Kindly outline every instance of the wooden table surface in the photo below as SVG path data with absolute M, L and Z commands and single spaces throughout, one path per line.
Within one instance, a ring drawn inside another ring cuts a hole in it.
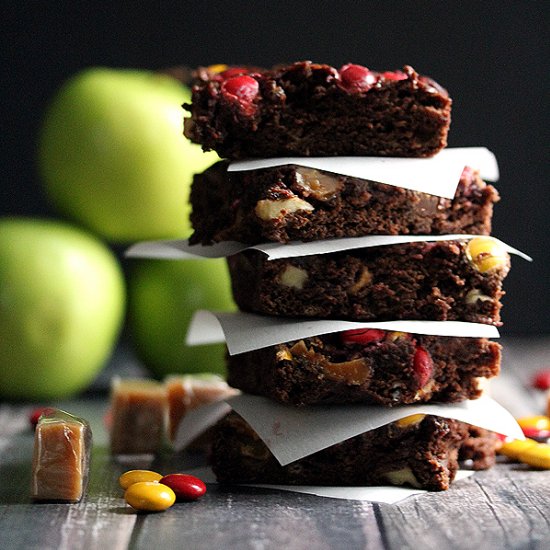
M 78 504 L 32 504 L 29 496 L 33 435 L 28 426 L 28 414 L 33 405 L 0 403 L 0 550 L 23 549 L 169 549 L 173 548 L 194 549 L 320 549 L 337 548 L 402 549 L 411 548 L 426 550 L 489 548 L 501 549 L 550 548 L 550 471 L 535 471 L 518 464 L 500 463 L 492 469 L 456 483 L 449 491 L 413 496 L 394 505 L 327 498 L 281 491 L 209 485 L 205 497 L 194 503 L 177 504 L 162 514 L 138 514 L 126 505 L 116 481 L 121 472 L 134 467 L 151 467 L 167 472 L 192 466 L 191 458 L 180 455 L 120 464 L 109 456 L 102 416 L 107 406 L 107 392 L 99 391 L 60 405 L 64 408 L 91 421 L 94 435 L 93 459 L 87 496 Z M 515 415 L 542 412 L 542 394 L 528 390 L 528 381 L 535 370 L 550 366 L 550 338 L 504 340 L 503 374 L 495 381 L 493 395 Z M 119 353 L 104 374 L 103 381 L 114 372 L 132 372 L 133 365 L 124 353 Z

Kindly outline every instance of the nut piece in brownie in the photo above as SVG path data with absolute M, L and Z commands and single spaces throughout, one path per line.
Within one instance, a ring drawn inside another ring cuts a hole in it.
M 448 489 L 455 476 L 459 449 L 468 435 L 468 425 L 454 420 L 428 415 L 414 415 L 357 436 L 284 466 L 280 465 L 264 443 L 246 422 L 237 413 L 231 413 L 217 424 L 212 456 L 212 467 L 220 483 L 262 483 L 300 485 L 326 485 L 333 486 L 406 485 L 435 491 Z M 494 458 L 494 449 L 489 444 L 485 448 L 488 465 Z
M 473 338 L 430 336 L 370 329 L 355 329 L 344 332 L 329 334 L 276 345 L 228 357 L 228 384 L 247 393 L 265 396 L 281 402 L 300 406 L 333 403 L 341 404 L 360 403 L 393 406 L 424 402 L 456 402 L 479 397 L 482 393 L 484 380 L 497 375 L 500 369 L 501 345 L 483 338 Z
M 374 156 L 429 157 L 445 147 L 450 122 L 451 100 L 445 90 L 430 78 L 418 74 L 409 65 L 396 72 L 377 72 L 360 65 L 346 64 L 338 70 L 328 65 L 305 61 L 266 70 L 242 67 L 233 67 L 219 72 L 206 68 L 199 68 L 192 91 L 192 105 L 185 105 L 192 117 L 185 120 L 185 135 L 208 150 L 214 149 L 221 157 L 232 158 L 292 156 L 340 156 L 349 155 Z
M 244 172 L 227 172 L 227 162 L 220 162 L 194 177 L 190 200 L 192 207 L 191 220 L 194 232 L 190 240 L 191 244 L 219 242 L 233 240 L 251 244 L 268 241 L 285 242 L 292 240 L 308 241 L 332 238 L 355 237 L 373 234 L 490 234 L 493 204 L 499 200 L 497 191 L 481 179 L 478 172 L 467 167 L 462 174 L 455 197 L 449 199 L 385 184 L 298 166 L 284 166 Z
M 441 321 L 454 320 L 500 325 L 502 283 L 510 268 L 510 257 L 500 242 L 488 237 L 476 237 L 468 241 L 418 242 L 360 249 L 350 251 L 273 260 L 268 260 L 265 254 L 255 250 L 248 250 L 228 258 L 234 298 L 241 310 L 277 316 L 329 318 L 369 321 L 412 319 Z

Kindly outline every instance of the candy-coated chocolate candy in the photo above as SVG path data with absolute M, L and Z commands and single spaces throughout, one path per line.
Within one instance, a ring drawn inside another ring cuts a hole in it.
M 137 510 L 142 511 L 152 511 L 150 512 L 164 511 L 173 505 L 176 499 L 176 495 L 172 489 L 165 485 L 157 482 L 147 481 L 133 483 L 125 492 L 125 499 L 128 504 Z
M 366 67 L 354 64 L 348 64 L 343 66 L 342 66 L 339 72 L 342 84 L 348 91 L 359 92 L 365 92 L 369 90 L 376 81 L 376 78 L 372 72 Z
M 537 439 L 544 439 L 550 436 L 550 417 L 540 415 L 534 416 L 522 417 L 517 420 L 525 435 Z
M 467 256 L 477 270 L 483 274 L 489 271 L 506 265 L 508 261 L 508 255 L 503 245 L 494 239 L 490 237 L 483 236 L 474 238 L 469 241 L 466 247 L 466 252 Z
M 203 481 L 189 474 L 175 473 L 164 476 L 160 481 L 161 483 L 166 485 L 174 491 L 178 500 L 193 501 L 203 496 L 206 492 L 206 486 Z
M 228 69 L 228 66 L 225 64 L 214 64 L 208 66 L 208 70 L 215 73 L 220 73 Z
M 425 386 L 432 376 L 434 368 L 432 359 L 429 353 L 424 347 L 417 346 L 413 360 L 413 368 L 417 382 L 420 388 Z
M 523 440 L 513 440 L 508 442 L 504 442 L 499 451 L 502 454 L 514 460 L 518 460 L 521 453 L 539 444 L 537 442 L 531 439 L 527 439 Z
M 396 421 L 396 425 L 399 427 L 405 427 L 414 425 L 419 423 L 423 420 L 426 415 L 424 414 L 413 414 L 400 419 Z
M 341 333 L 341 339 L 344 344 L 361 344 L 365 345 L 382 341 L 386 335 L 386 331 L 375 329 L 351 329 Z
M 383 78 L 386 80 L 392 80 L 394 81 L 407 79 L 407 75 L 401 71 L 387 71 L 382 73 Z
M 550 436 L 550 430 L 542 430 L 534 428 L 526 427 L 521 429 L 526 437 L 540 441 L 543 440 L 547 440 Z
M 519 454 L 519 460 L 524 463 L 537 468 L 550 469 L 550 445 L 539 443 L 526 449 Z
M 149 482 L 158 482 L 163 476 L 157 472 L 146 470 L 134 469 L 136 470 L 131 470 L 124 473 L 119 477 L 119 483 L 122 489 L 126 490 L 135 483 L 148 481 Z
M 533 386 L 538 389 L 545 390 L 550 389 L 550 369 L 545 369 L 547 370 L 542 370 L 536 373 L 533 379 Z
M 244 67 L 230 67 L 220 73 L 220 76 L 224 78 L 225 79 L 231 78 L 235 76 L 239 76 L 248 73 L 248 69 Z
M 243 105 L 251 103 L 257 95 L 259 91 L 259 83 L 253 78 L 246 75 L 239 76 L 233 76 L 224 81 L 221 88 L 223 95 L 233 97 L 239 100 Z

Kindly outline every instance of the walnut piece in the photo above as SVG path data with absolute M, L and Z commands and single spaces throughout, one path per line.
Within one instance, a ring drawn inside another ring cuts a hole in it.
M 278 200 L 273 200 L 263 199 L 257 202 L 255 209 L 255 213 L 257 217 L 265 221 L 281 218 L 288 214 L 301 210 L 306 211 L 313 211 L 314 207 L 309 203 L 297 197 L 291 197 L 293 198 Z
M 308 274 L 306 270 L 296 267 L 292 265 L 288 265 L 285 269 L 281 274 L 279 278 L 279 283 L 284 286 L 297 289 L 303 289 L 304 285 L 308 278 Z
M 296 170 L 296 185 L 300 190 L 302 195 L 306 197 L 310 196 L 320 201 L 327 201 L 335 197 L 341 189 L 343 185 L 340 179 L 336 176 L 320 172 L 314 169 L 299 166 Z
M 390 472 L 386 472 L 383 476 L 390 484 L 395 485 L 403 485 L 408 484 L 414 487 L 418 488 L 421 486 L 411 469 L 408 467 L 406 467 L 401 469 Z

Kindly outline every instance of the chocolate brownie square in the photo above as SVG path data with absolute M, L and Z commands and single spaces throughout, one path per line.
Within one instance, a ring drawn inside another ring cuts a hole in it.
M 228 384 L 247 393 L 264 396 L 282 402 L 300 406 L 333 403 L 341 404 L 360 403 L 393 406 L 424 402 L 456 402 L 479 397 L 483 389 L 483 382 L 499 373 L 501 357 L 501 345 L 483 338 L 430 336 L 373 329 L 358 329 L 297 340 L 235 355 L 228 356 Z
M 458 466 L 458 454 L 462 444 L 469 435 L 468 425 L 454 420 L 428 415 L 415 415 L 354 437 L 284 466 L 279 463 L 263 442 L 247 423 L 237 413 L 232 413 L 217 423 L 215 441 L 212 454 L 212 467 L 220 483 L 261 483 L 295 485 L 354 486 L 387 485 L 406 485 L 434 491 L 447 490 L 455 476 Z M 491 462 L 490 454 L 494 458 L 495 448 L 486 444 L 487 465 Z
M 478 172 L 468 168 L 463 171 L 454 199 L 449 199 L 390 185 L 298 166 L 283 166 L 243 172 L 227 172 L 227 162 L 219 162 L 194 178 L 190 199 L 192 207 L 191 220 L 194 232 L 190 239 L 190 244 L 219 242 L 232 240 L 252 244 L 269 241 L 286 242 L 293 240 L 308 241 L 333 238 L 355 237 L 373 234 L 490 234 L 493 203 L 499 200 L 497 191 L 481 179 Z
M 253 249 L 228 257 L 234 299 L 241 310 L 267 315 L 343 319 L 362 321 L 409 320 L 461 321 L 500 325 L 502 283 L 510 268 L 509 256 L 500 243 L 487 237 L 477 237 L 468 241 L 419 242 L 358 249 L 349 251 L 273 260 L 268 260 L 265 254 Z
M 402 71 L 375 72 L 361 65 L 347 64 L 338 70 L 328 65 L 304 61 L 265 70 L 235 66 L 220 72 L 206 68 L 198 69 L 192 92 L 192 105 L 185 105 L 192 117 L 185 120 L 185 135 L 208 150 L 214 149 L 221 157 L 232 158 L 294 156 L 381 156 L 426 157 L 433 155 L 446 146 L 450 122 L 451 100 L 446 90 L 430 78 L 419 75 L 411 66 L 405 66 Z

